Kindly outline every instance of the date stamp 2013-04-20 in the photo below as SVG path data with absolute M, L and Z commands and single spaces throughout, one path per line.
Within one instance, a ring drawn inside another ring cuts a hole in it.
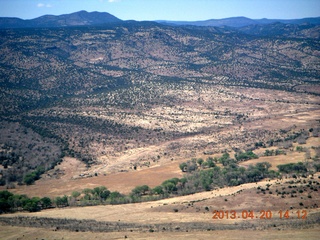
M 214 210 L 212 219 L 216 220 L 227 219 L 270 219 L 274 218 L 283 219 L 300 219 L 304 220 L 307 219 L 307 214 L 308 214 L 306 210 L 299 210 L 295 211 L 285 210 L 274 211 L 268 210 L 262 210 L 258 211 L 248 210 L 237 211 L 233 210 Z

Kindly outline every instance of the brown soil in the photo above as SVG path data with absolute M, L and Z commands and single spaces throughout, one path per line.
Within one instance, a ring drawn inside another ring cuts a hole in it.
M 52 197 L 66 194 L 69 195 L 74 191 L 80 191 L 86 188 L 93 188 L 99 186 L 105 186 L 112 191 L 118 191 L 125 194 L 130 193 L 134 187 L 145 184 L 151 187 L 154 187 L 161 184 L 165 180 L 175 177 L 181 177 L 182 173 L 177 162 L 170 162 L 160 166 L 154 166 L 152 167 L 134 171 L 109 174 L 90 177 L 73 179 L 76 175 L 77 178 L 85 168 L 84 164 L 73 158 L 66 157 L 64 161 L 56 168 L 64 171 L 64 175 L 60 176 L 58 179 L 54 178 L 48 179 L 45 178 L 30 186 L 22 186 L 12 190 L 12 192 L 22 194 L 27 194 L 31 196 L 47 196 Z

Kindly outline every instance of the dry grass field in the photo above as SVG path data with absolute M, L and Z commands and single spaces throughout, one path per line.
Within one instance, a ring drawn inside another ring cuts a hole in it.
M 283 198 L 274 191 L 277 189 L 288 188 L 288 181 L 295 179 L 285 179 L 281 180 L 267 180 L 256 183 L 249 183 L 238 186 L 230 187 L 183 196 L 175 197 L 157 201 L 119 205 L 112 205 L 85 207 L 78 208 L 76 207 L 49 210 L 33 213 L 18 213 L 13 215 L 59 218 L 67 218 L 71 216 L 76 219 L 90 219 L 100 221 L 110 221 L 133 222 L 145 223 L 182 222 L 212 222 L 212 210 L 232 210 L 241 211 L 245 209 L 258 211 L 263 210 L 269 210 L 273 211 L 286 210 L 292 207 L 292 209 L 303 209 L 308 208 L 310 212 L 319 211 L 314 207 L 314 203 L 319 203 L 320 199 L 320 195 L 319 191 L 311 193 L 313 198 L 308 199 L 306 191 L 293 198 L 289 196 Z M 267 188 L 268 184 L 272 194 L 259 192 L 258 187 Z M 305 197 L 304 206 L 299 206 L 298 200 Z M 221 222 L 233 223 L 232 219 L 222 219 Z M 318 175 L 314 175 L 314 181 L 318 181 L 317 179 Z M 178 209 L 177 213 L 172 209 Z M 205 210 L 206 206 L 210 210 Z M 235 219 L 238 221 L 243 219 Z
M 172 239 L 185 240 L 195 240 L 214 239 L 221 240 L 226 239 L 230 240 L 247 239 L 249 237 L 253 239 L 276 240 L 299 240 L 303 239 L 314 240 L 318 240 L 320 229 L 305 229 L 275 230 L 254 231 L 250 230 L 221 230 L 206 232 L 169 232 L 155 233 L 145 232 L 120 232 L 102 233 L 76 232 L 62 231 L 56 232 L 48 229 L 28 228 L 5 226 L 0 226 L 0 235 L 2 240 L 14 240 L 18 239 L 29 240 L 39 239 L 56 240 L 85 240 L 89 239 L 110 240 L 126 239 L 139 240 L 153 239 L 162 240 Z
M 130 223 L 150 225 L 155 224 L 165 224 L 172 225 L 177 229 L 181 227 L 201 223 L 213 226 L 238 226 L 247 230 L 229 230 L 199 231 L 190 229 L 185 231 L 181 230 L 171 232 L 163 231 L 149 232 L 145 230 L 141 231 L 129 231 L 123 230 L 119 232 L 99 233 L 84 232 L 82 233 L 66 231 L 62 229 L 57 231 L 53 228 L 37 228 L 5 226 L 0 226 L 0 233 L 1 239 L 47 239 L 122 239 L 126 237 L 132 239 L 213 239 L 247 239 L 248 235 L 256 239 L 316 239 L 320 231 L 319 222 L 308 225 L 303 225 L 306 220 L 298 218 L 297 211 L 307 210 L 307 219 L 316 213 L 320 214 L 320 208 L 314 206 L 320 202 L 320 192 L 304 192 L 293 198 L 288 195 L 282 198 L 274 190 L 287 188 L 297 179 L 284 179 L 282 180 L 268 180 L 256 183 L 252 183 L 184 196 L 150 202 L 120 205 L 111 205 L 75 208 L 67 208 L 47 210 L 35 213 L 25 213 L 7 214 L 2 217 L 22 216 L 44 218 L 90 220 L 106 222 Z M 235 209 L 238 217 L 234 219 L 212 219 L 214 210 L 230 211 Z M 251 210 L 254 212 L 254 219 L 244 219 L 240 213 Z M 289 209 L 290 219 L 280 219 L 279 210 L 285 211 Z M 272 211 L 272 217 L 268 219 L 261 219 L 261 211 L 268 211 Z M 273 194 L 258 192 L 259 188 L 269 187 Z M 296 221 L 297 227 L 289 224 L 290 221 Z M 299 206 L 298 202 L 303 201 L 305 205 Z M 313 197 L 307 198 L 308 193 Z M 312 179 L 317 179 L 318 174 Z
M 119 191 L 125 194 L 130 193 L 135 186 L 147 184 L 151 187 L 154 187 L 161 184 L 165 180 L 175 177 L 181 177 L 182 175 L 178 162 L 169 162 L 160 166 L 160 165 L 135 171 L 125 172 L 121 172 L 84 178 L 79 178 L 79 175 L 87 170 L 84 164 L 74 158 L 67 157 L 53 172 L 54 172 L 58 169 L 64 173 L 57 178 L 44 178 L 30 186 L 22 186 L 12 190 L 12 192 L 34 196 L 48 196 L 53 197 L 63 195 L 69 195 L 74 191 L 80 191 L 86 188 L 92 188 L 100 186 L 104 186 L 113 191 Z
M 260 157 L 259 159 L 255 159 L 242 162 L 238 165 L 242 166 L 247 167 L 250 165 L 254 165 L 259 162 L 268 162 L 272 165 L 270 169 L 277 170 L 278 170 L 277 165 L 291 163 L 295 163 L 299 162 L 304 161 L 304 153 L 302 152 L 289 152 L 289 153 L 285 155 L 271 156 Z

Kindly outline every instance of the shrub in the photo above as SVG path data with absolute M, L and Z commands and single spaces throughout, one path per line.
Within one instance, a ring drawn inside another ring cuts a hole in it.
M 40 200 L 42 204 L 42 206 L 44 209 L 49 208 L 52 206 L 52 202 L 50 198 L 46 197 L 44 197 Z
M 43 167 L 39 167 L 34 171 L 32 172 L 27 174 L 24 178 L 24 180 L 23 180 L 25 184 L 30 185 L 34 183 L 34 182 L 40 178 L 40 175 L 44 173 L 45 171 Z
M 163 188 L 162 186 L 156 186 L 156 187 L 152 189 L 152 191 L 155 195 L 156 194 L 160 195 L 164 193 Z
M 55 202 L 57 207 L 65 207 L 69 205 L 68 201 L 68 197 L 66 195 L 62 197 L 56 197 Z
M 307 169 L 303 162 L 299 162 L 297 163 L 291 163 L 279 165 L 277 166 L 280 172 L 289 173 L 295 172 L 300 173 L 306 173 L 307 171 Z
M 133 189 L 131 193 L 132 194 L 137 196 L 141 196 L 146 194 L 146 193 L 150 191 L 150 190 L 149 186 L 145 185 L 141 185 L 143 186 L 138 186 Z
M 235 157 L 237 161 L 249 160 L 252 159 L 256 159 L 259 157 L 256 154 L 251 151 L 247 151 L 249 152 L 239 152 L 235 154 Z

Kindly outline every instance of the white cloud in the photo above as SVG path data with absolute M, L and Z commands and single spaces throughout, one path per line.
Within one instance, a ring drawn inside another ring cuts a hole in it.
M 109 3 L 120 2 L 122 0 L 108 0 Z
M 50 4 L 38 3 L 37 6 L 39 8 L 44 8 L 42 7 L 50 8 L 53 6 Z

